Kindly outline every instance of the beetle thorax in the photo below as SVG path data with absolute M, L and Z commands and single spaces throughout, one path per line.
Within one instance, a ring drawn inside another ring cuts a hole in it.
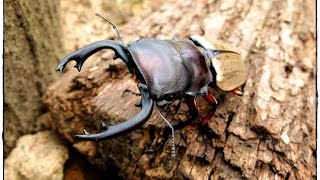
M 171 40 L 165 41 L 154 39 L 144 39 L 133 42 L 128 45 L 128 49 L 137 67 L 137 71 L 141 73 L 150 93 L 150 97 L 156 101 L 161 102 L 167 101 L 169 102 L 173 99 L 185 96 L 185 94 L 196 95 L 207 94 L 207 86 L 213 79 L 204 57 L 198 48 L 189 41 Z

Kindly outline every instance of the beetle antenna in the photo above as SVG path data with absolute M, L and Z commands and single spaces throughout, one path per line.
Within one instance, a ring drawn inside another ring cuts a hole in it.
M 172 132 L 172 137 L 171 141 L 172 139 L 171 153 L 171 157 L 175 158 L 174 157 L 176 156 L 175 151 L 174 135 L 174 129 L 173 127 L 161 113 L 158 106 L 157 107 L 158 111 L 163 120 L 167 123 L 170 128 Z
M 116 32 L 118 36 L 118 37 L 124 46 L 126 46 L 122 40 L 122 39 L 116 26 L 117 25 L 115 25 L 109 20 L 101 15 L 97 13 L 95 13 L 95 15 L 103 19 L 109 23 L 113 28 Z

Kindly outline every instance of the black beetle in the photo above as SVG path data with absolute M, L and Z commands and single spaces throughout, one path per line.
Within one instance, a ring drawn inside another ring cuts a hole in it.
M 198 115 L 195 102 L 195 96 L 203 96 L 214 105 L 219 104 L 212 94 L 208 93 L 208 84 L 213 83 L 219 88 L 224 91 L 232 91 L 236 94 L 241 95 L 242 93 L 238 88 L 244 84 L 246 79 L 246 69 L 243 61 L 238 52 L 227 45 L 220 43 L 210 43 L 204 38 L 200 36 L 194 35 L 185 40 L 175 39 L 171 40 L 147 39 L 142 39 L 131 42 L 126 46 L 122 43 L 110 40 L 104 40 L 92 43 L 72 53 L 64 58 L 57 66 L 55 70 L 62 72 L 68 62 L 72 60 L 76 61 L 75 67 L 80 71 L 83 64 L 88 57 L 102 49 L 112 49 L 115 53 L 114 59 L 120 58 L 125 62 L 130 72 L 136 76 L 139 82 L 138 87 L 141 94 L 141 110 L 136 116 L 129 120 L 113 126 L 108 126 L 102 122 L 104 131 L 96 134 L 90 134 L 86 132 L 82 135 L 76 135 L 76 137 L 86 140 L 103 140 L 120 135 L 133 130 L 139 127 L 146 122 L 152 113 L 154 101 L 158 105 L 164 105 L 169 103 L 176 99 L 184 97 L 192 114 Z M 202 123 L 205 126 L 213 114 L 212 112 Z M 111 22 L 104 18 L 111 24 L 121 38 L 116 28 Z

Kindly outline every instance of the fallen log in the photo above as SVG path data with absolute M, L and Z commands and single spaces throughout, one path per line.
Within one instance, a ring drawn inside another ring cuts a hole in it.
M 84 128 L 93 133 L 99 130 L 101 121 L 107 124 L 115 124 L 131 118 L 140 110 L 133 105 L 139 102 L 138 90 L 133 79 L 121 61 L 111 61 L 112 55 L 108 52 L 98 53 L 92 59 L 79 73 L 74 69 L 70 69 L 60 80 L 51 85 L 44 96 L 44 100 L 50 112 L 51 125 L 80 152 L 88 157 L 89 161 L 103 169 L 113 166 L 117 167 L 121 176 L 136 179 L 141 177 L 167 179 L 209 179 L 277 179 L 311 179 L 316 177 L 315 92 L 315 16 L 313 2 L 298 1 L 244 1 L 237 3 L 233 1 L 214 2 L 200 1 L 180 1 L 174 3 L 169 1 L 156 11 L 147 12 L 140 16 L 134 17 L 120 30 L 125 41 L 135 40 L 140 37 L 171 38 L 175 36 L 186 37 L 191 34 L 202 34 L 208 37 L 220 39 L 236 47 L 240 50 L 248 69 L 248 78 L 244 88 L 244 96 L 240 98 L 231 94 L 211 89 L 221 102 L 209 125 L 213 136 L 209 138 L 208 154 L 205 158 L 201 158 L 206 147 L 198 128 L 197 120 L 175 132 L 176 158 L 170 157 L 170 133 L 164 131 L 166 125 L 155 109 L 148 123 L 140 128 L 122 136 L 101 142 L 76 141 L 74 134 L 81 134 Z M 177 101 L 163 110 L 166 117 L 173 124 L 186 121 L 189 117 L 188 109 L 184 101 Z M 210 110 L 210 106 L 199 97 L 198 104 L 203 116 Z M 146 147 L 154 148 L 164 140 L 164 145 L 155 153 L 146 152 Z M 100 57 L 106 57 L 105 53 L 110 57 L 105 61 Z

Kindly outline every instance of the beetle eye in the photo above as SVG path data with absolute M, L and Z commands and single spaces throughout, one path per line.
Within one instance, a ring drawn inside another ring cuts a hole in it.
M 171 94 L 167 95 L 163 98 L 167 101 L 173 101 L 174 100 L 174 96 Z
M 175 96 L 171 94 L 166 94 L 168 95 L 164 95 L 162 98 L 161 97 L 157 103 L 157 105 L 162 106 L 162 105 L 166 105 L 171 103 L 175 100 Z

